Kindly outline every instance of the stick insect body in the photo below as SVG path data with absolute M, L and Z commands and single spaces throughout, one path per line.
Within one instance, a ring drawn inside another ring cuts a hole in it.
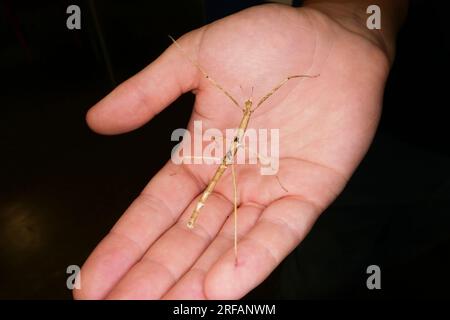
M 194 209 L 187 223 L 187 227 L 192 229 L 194 227 L 200 212 L 207 200 L 214 190 L 218 182 L 228 167 L 231 166 L 234 191 L 234 241 L 235 261 L 237 264 L 237 192 L 236 179 L 234 167 L 234 161 L 239 147 L 240 147 L 251 117 L 252 113 L 258 108 L 273 94 L 292 78 L 313 78 L 319 75 L 293 75 L 286 78 L 260 99 L 253 109 L 253 103 L 251 98 L 246 100 L 242 108 L 234 97 L 228 92 L 218 83 L 210 77 L 196 61 L 192 60 L 188 54 L 183 49 L 176 40 L 169 36 L 173 42 L 183 53 L 192 64 L 202 73 L 204 77 L 227 96 L 233 103 L 233 104 L 243 111 L 243 116 L 240 123 L 229 150 L 223 157 L 220 164 L 212 178 L 203 192 Z

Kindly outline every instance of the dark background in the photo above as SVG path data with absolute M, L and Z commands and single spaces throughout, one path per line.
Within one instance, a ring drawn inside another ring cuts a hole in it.
M 205 23 L 244 7 L 244 1 L 107 1 L 2 1 L 0 5 L 0 298 L 18 299 L 41 298 L 70 299 L 72 294 L 66 287 L 66 266 L 82 263 L 148 181 L 167 160 L 173 145 L 169 138 L 174 129 L 186 126 L 194 97 L 190 93 L 182 97 L 148 124 L 133 132 L 118 136 L 99 136 L 90 131 L 84 120 L 85 112 L 116 85 L 146 66 L 170 44 L 167 34 L 178 36 Z M 371 149 L 343 193 L 321 217 L 307 238 L 260 287 L 249 294 L 248 298 L 364 298 L 449 297 L 450 209 L 450 168 L 449 127 L 447 118 L 450 65 L 450 38 L 444 15 L 450 11 L 446 1 L 412 2 L 407 21 L 399 37 L 397 57 L 387 85 L 381 124 Z M 366 267 L 372 264 L 380 265 L 382 273 L 382 290 L 370 291 L 366 289 Z M 71 4 L 79 4 L 82 12 L 82 30 L 66 29 L 66 7 Z

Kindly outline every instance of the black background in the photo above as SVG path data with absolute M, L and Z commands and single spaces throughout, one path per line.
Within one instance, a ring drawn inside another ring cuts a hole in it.
M 0 2 L 0 298 L 20 299 L 41 298 L 70 299 L 72 294 L 66 287 L 66 266 L 82 263 L 152 176 L 167 160 L 173 145 L 169 138 L 173 130 L 186 125 L 194 98 L 190 93 L 182 97 L 148 124 L 133 132 L 119 136 L 100 136 L 90 131 L 84 120 L 85 112 L 116 85 L 146 66 L 170 44 L 167 34 L 178 36 L 217 17 L 219 5 L 211 1 L 206 4 L 199 0 L 167 2 L 159 1 L 4 1 Z M 445 18 L 449 8 L 445 1 L 412 2 L 407 21 L 399 36 L 397 56 L 386 89 L 383 114 L 376 138 L 368 154 L 343 193 L 321 217 L 307 238 L 260 287 L 246 298 L 352 298 L 449 297 L 450 207 L 449 127 L 447 118 L 450 65 L 450 37 Z M 372 264 L 380 265 L 382 272 L 382 291 L 369 291 L 366 287 L 366 267 Z M 77 3 L 82 9 L 82 30 L 66 29 L 66 7 Z

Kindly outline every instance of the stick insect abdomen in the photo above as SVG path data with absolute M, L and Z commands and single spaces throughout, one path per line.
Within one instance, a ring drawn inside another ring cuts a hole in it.
M 217 183 L 220 179 L 229 165 L 233 163 L 235 157 L 248 125 L 250 119 L 251 111 L 250 112 L 251 102 L 245 112 L 231 146 L 228 152 L 224 156 L 220 165 L 217 169 L 213 177 L 204 191 L 193 212 L 187 224 L 188 228 L 193 228 L 200 211 L 213 191 Z
M 200 211 L 213 191 L 217 183 L 220 179 L 224 173 L 228 166 L 227 161 L 227 156 L 225 156 L 220 165 L 217 169 L 213 177 L 206 188 L 203 192 L 201 197 L 196 206 L 187 224 L 188 228 L 193 228 Z

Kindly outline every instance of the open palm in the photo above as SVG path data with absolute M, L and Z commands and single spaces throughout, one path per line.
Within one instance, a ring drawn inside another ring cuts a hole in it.
M 226 173 L 202 210 L 195 229 L 187 229 L 186 223 L 198 198 L 216 169 L 217 165 L 192 165 L 179 167 L 169 161 L 150 182 L 88 259 L 81 271 L 81 289 L 73 291 L 76 298 L 169 299 L 230 299 L 241 298 L 265 279 L 273 270 L 304 238 L 320 214 L 341 191 L 368 148 L 377 126 L 388 65 L 385 55 L 370 41 L 348 30 L 321 13 L 311 9 L 296 9 L 279 5 L 265 5 L 246 10 L 189 33 L 179 39 L 180 45 L 219 83 L 241 103 L 253 93 L 254 100 L 262 97 L 285 77 L 296 74 L 321 74 L 316 78 L 292 79 L 254 112 L 248 128 L 280 129 L 280 154 L 279 181 L 272 176 L 262 176 L 257 165 L 237 165 L 239 212 L 239 263 L 235 265 L 233 246 L 233 192 L 230 172 Z M 144 124 L 183 93 L 192 90 L 196 93 L 196 101 L 188 129 L 192 130 L 194 120 L 202 120 L 204 128 L 237 128 L 242 114 L 226 96 L 206 79 L 173 44 L 154 62 L 138 74 L 121 85 L 88 112 L 88 124 L 96 131 L 105 134 L 116 134 L 134 129 Z

